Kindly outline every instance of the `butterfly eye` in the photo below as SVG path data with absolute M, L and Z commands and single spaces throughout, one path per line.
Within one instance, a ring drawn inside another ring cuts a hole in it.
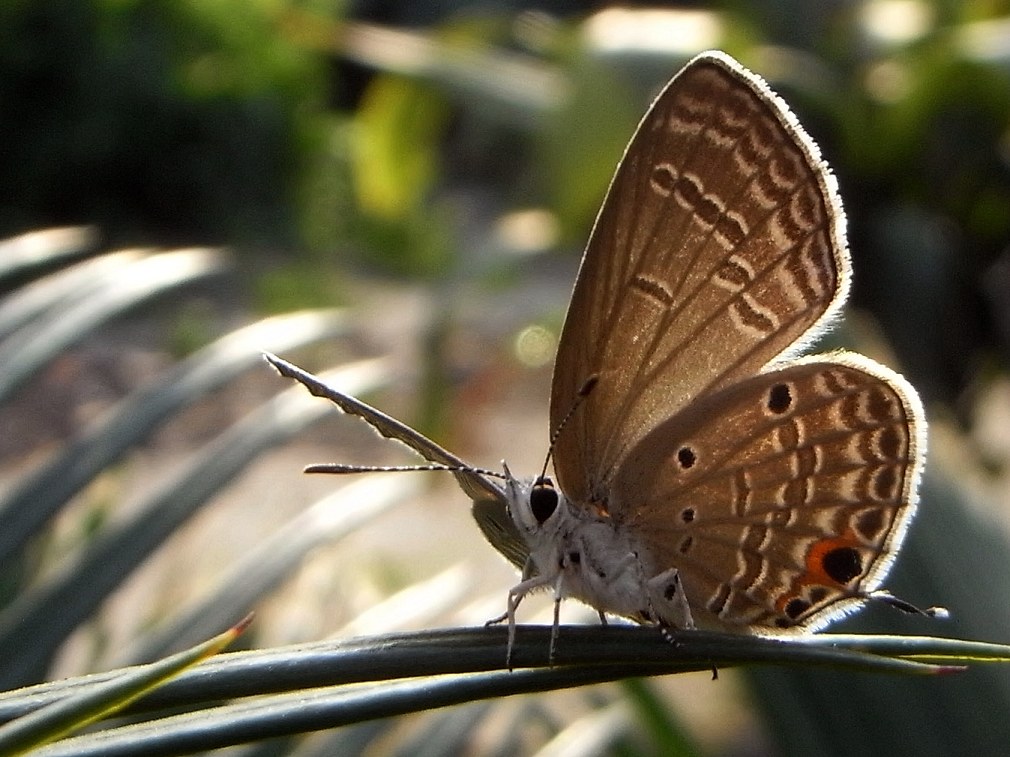
M 550 478 L 540 478 L 534 484 L 530 492 L 530 508 L 538 524 L 544 524 L 556 510 L 558 503 L 558 495 Z

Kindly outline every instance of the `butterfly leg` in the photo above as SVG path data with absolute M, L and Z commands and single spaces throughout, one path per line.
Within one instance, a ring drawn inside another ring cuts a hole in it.
M 562 576 L 560 574 L 555 584 L 555 593 L 553 613 L 553 621 L 549 649 L 549 656 L 548 660 L 550 665 L 554 664 L 560 621 L 560 608 L 562 597 L 560 590 Z
M 551 584 L 551 578 L 538 575 L 522 581 L 511 589 L 508 594 L 505 618 L 508 623 L 508 638 L 506 659 L 507 669 L 512 670 L 512 655 L 516 634 L 516 611 L 523 598 L 532 591 Z M 553 655 L 554 631 L 552 635 L 551 648 L 551 657 Z M 556 603 L 561 601 L 556 591 Z
M 484 622 L 484 627 L 489 627 L 493 625 L 496 625 L 504 621 L 508 618 L 507 612 L 505 612 L 488 620 Z
M 525 582 L 537 574 L 536 566 L 532 559 L 527 559 L 526 563 L 523 569 L 522 576 L 522 581 Z M 505 612 L 485 622 L 484 626 L 487 627 L 500 623 L 508 619 L 508 612 Z M 517 608 L 523 597 L 519 597 L 515 603 Z
M 646 587 L 652 608 L 661 624 L 669 624 L 676 628 L 690 630 L 695 628 L 692 613 L 678 572 L 674 567 L 647 580 Z

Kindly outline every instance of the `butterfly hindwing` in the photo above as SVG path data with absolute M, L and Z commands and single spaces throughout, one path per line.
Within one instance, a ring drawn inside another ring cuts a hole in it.
M 842 354 L 804 360 L 749 379 L 699 400 L 653 430 L 632 452 L 622 467 L 607 509 L 616 526 L 637 533 L 646 576 L 676 567 L 697 623 L 710 625 L 816 629 L 863 600 L 878 584 L 896 553 L 915 508 L 915 492 L 924 454 L 922 410 L 913 390 L 897 375 L 860 355 Z

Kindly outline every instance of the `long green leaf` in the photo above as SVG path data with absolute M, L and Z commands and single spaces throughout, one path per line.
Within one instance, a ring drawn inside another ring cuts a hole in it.
M 181 671 L 224 649 L 248 626 L 252 616 L 248 617 L 227 631 L 195 647 L 165 659 L 109 679 L 0 726 L 0 756 L 13 755 L 58 739 L 120 710 L 131 702 L 175 676 Z
M 618 680 L 631 676 L 659 675 L 743 664 L 821 666 L 890 673 L 934 673 L 954 670 L 852 651 L 842 645 L 873 645 L 872 639 L 846 637 L 833 646 L 698 632 L 681 633 L 672 647 L 653 627 L 562 627 L 557 659 L 553 666 L 546 661 L 550 627 L 521 627 L 514 660 L 532 667 L 511 672 L 502 670 L 506 628 L 458 629 L 351 640 L 338 644 L 316 644 L 281 650 L 233 654 L 213 659 L 166 684 L 129 709 L 133 712 L 255 695 L 259 698 L 80 737 L 52 747 L 45 754 L 113 754 L 176 753 L 295 734 L 472 701 Z M 964 643 L 969 658 L 1008 659 L 1010 646 Z M 908 639 L 904 649 L 935 649 L 933 639 Z M 382 681 L 382 685 L 349 687 L 345 684 Z M 57 685 L 49 685 L 49 696 L 59 696 Z M 952 642 L 942 641 L 948 655 Z

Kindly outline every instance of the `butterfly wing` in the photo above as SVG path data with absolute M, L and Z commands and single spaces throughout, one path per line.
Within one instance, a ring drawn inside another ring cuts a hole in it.
M 916 490 L 925 454 L 924 417 L 916 394 L 900 376 L 860 355 L 842 354 L 802 360 L 785 368 L 758 375 L 693 403 L 678 415 L 660 424 L 632 450 L 618 474 L 611 510 L 616 524 L 633 532 L 641 545 L 640 558 L 647 577 L 675 567 L 698 625 L 815 630 L 860 604 L 885 576 L 916 508 Z
M 359 400 L 343 393 L 306 371 L 272 354 L 264 353 L 265 359 L 283 376 L 297 380 L 313 395 L 328 399 L 339 407 L 343 412 L 360 417 L 382 436 L 398 441 L 418 453 L 431 463 L 463 468 L 453 473 L 464 492 L 475 502 L 486 500 L 499 502 L 501 511 L 505 510 L 505 498 L 502 489 L 485 476 L 470 469 L 464 461 L 414 429 Z
M 616 172 L 584 255 L 560 341 L 553 381 L 550 423 L 557 429 L 590 375 L 599 381 L 558 439 L 554 455 L 559 486 L 576 502 L 602 501 L 617 464 L 651 429 L 698 396 L 755 373 L 783 351 L 800 348 L 798 343 L 836 310 L 844 298 L 848 273 L 841 209 L 836 198 L 834 181 L 816 149 L 784 104 L 758 78 L 721 53 L 706 53 L 694 59 L 668 84 L 642 120 Z

